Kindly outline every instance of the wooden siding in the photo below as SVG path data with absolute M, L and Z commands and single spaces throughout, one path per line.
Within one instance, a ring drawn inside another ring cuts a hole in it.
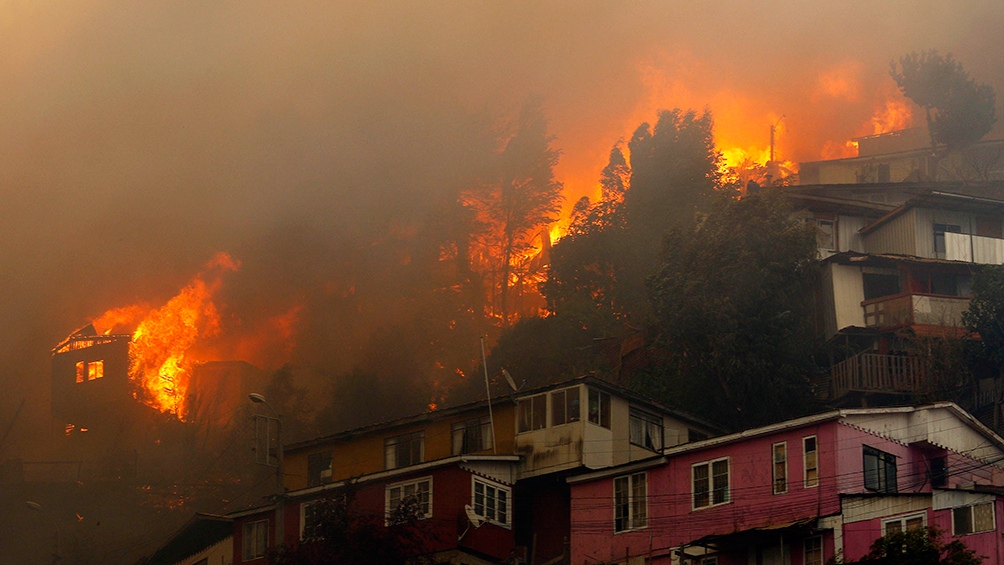
M 865 247 L 868 253 L 879 254 L 896 254 L 930 256 L 918 253 L 918 242 L 917 209 L 909 209 L 876 230 L 864 236 Z M 929 246 L 931 249 L 927 253 L 933 252 L 933 232 L 931 233 Z
M 862 353 L 838 363 L 831 368 L 831 398 L 839 398 L 851 392 L 891 392 L 910 393 L 919 390 L 926 380 L 927 372 L 926 363 L 918 357 L 898 355 L 888 355 L 873 353 Z

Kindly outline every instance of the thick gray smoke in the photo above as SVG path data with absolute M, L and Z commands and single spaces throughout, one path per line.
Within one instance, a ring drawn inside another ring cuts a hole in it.
M 1004 10 L 998 0 L 850 2 L 536 2 L 243 2 L 82 0 L 74 2 L 14 1 L 0 3 L 0 344 L 0 433 L 11 427 L 0 457 L 31 456 L 37 433 L 48 425 L 48 350 L 71 331 L 108 309 L 137 302 L 161 303 L 175 293 L 218 251 L 228 251 L 244 265 L 226 281 L 227 323 L 250 331 L 298 306 L 304 307 L 295 348 L 269 353 L 275 365 L 290 361 L 348 371 L 362 357 L 369 334 L 402 316 L 401 301 L 381 300 L 383 293 L 407 296 L 407 280 L 393 280 L 393 267 L 409 258 L 382 255 L 388 239 L 405 238 L 482 174 L 493 147 L 495 128 L 531 95 L 540 96 L 563 157 L 556 174 L 565 182 L 569 204 L 593 189 L 610 147 L 661 107 L 710 107 L 718 118 L 722 141 L 765 147 L 768 126 L 783 114 L 782 157 L 793 161 L 819 159 L 827 145 L 861 134 L 891 92 L 888 63 L 906 52 L 933 48 L 954 54 L 977 80 L 991 83 L 1004 97 Z M 23 399 L 27 408 L 10 424 Z M 361 296 L 349 305 L 339 297 Z

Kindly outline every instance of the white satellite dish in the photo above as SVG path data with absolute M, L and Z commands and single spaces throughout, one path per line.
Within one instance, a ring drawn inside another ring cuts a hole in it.
M 513 392 L 517 392 L 518 388 L 509 372 L 503 368 L 502 371 L 503 375 L 505 378 L 508 385 Z
M 465 505 L 464 507 L 467 517 L 470 522 L 475 528 L 479 528 L 484 522 L 484 518 L 477 515 L 471 505 Z

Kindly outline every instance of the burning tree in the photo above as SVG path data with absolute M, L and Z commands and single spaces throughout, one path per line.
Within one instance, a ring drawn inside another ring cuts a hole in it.
M 538 101 L 532 99 L 522 107 L 498 156 L 497 169 L 485 183 L 464 195 L 465 204 L 475 210 L 481 229 L 475 234 L 471 252 L 483 275 L 490 298 L 488 313 L 508 326 L 516 312 L 512 292 L 519 289 L 529 271 L 536 251 L 534 239 L 547 236 L 546 227 L 556 220 L 562 199 L 562 184 L 554 178 L 553 168 L 558 162 L 559 152 L 550 146 L 554 138 L 547 131 L 547 122 Z

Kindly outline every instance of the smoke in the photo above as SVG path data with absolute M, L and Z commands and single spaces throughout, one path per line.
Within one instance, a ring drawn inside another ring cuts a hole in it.
M 812 161 L 851 136 L 870 133 L 872 116 L 896 93 L 887 74 L 889 62 L 907 52 L 932 48 L 953 53 L 974 77 L 1004 91 L 1001 28 L 1004 12 L 994 0 L 905 2 L 647 2 L 513 3 L 460 1 L 431 3 L 277 2 L 11 1 L 0 10 L 0 288 L 0 386 L 0 414 L 12 414 L 22 397 L 30 400 L 4 450 L 16 451 L 32 444 L 31 425 L 47 420 L 48 349 L 75 328 L 110 308 L 137 302 L 164 303 L 217 251 L 228 251 L 244 265 L 227 280 L 230 322 L 250 332 L 293 312 L 303 321 L 295 350 L 278 348 L 265 357 L 348 370 L 362 357 L 367 335 L 411 312 L 400 267 L 417 248 L 401 242 L 486 169 L 497 125 L 531 94 L 541 95 L 562 158 L 556 176 L 565 182 L 569 206 L 581 195 L 592 195 L 610 147 L 661 108 L 708 106 L 717 117 L 719 143 L 752 150 L 766 147 L 769 125 L 780 123 L 779 151 L 783 159 Z

